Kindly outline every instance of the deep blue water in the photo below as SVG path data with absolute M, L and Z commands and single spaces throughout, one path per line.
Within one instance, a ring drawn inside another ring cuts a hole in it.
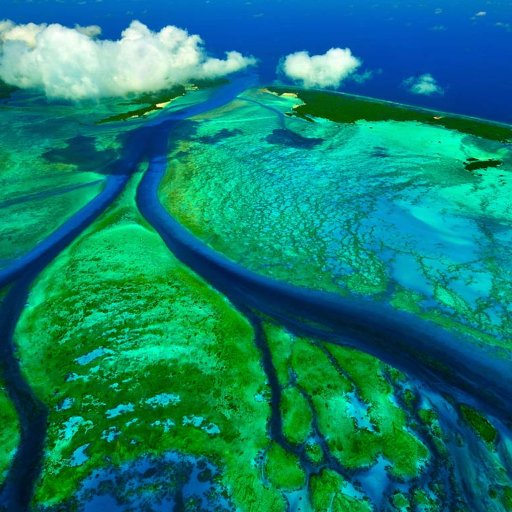
M 294 51 L 306 49 L 312 53 L 323 53 L 332 46 L 349 47 L 364 63 L 364 68 L 376 71 L 372 79 L 363 84 L 348 81 L 344 87 L 346 91 L 497 120 L 512 122 L 512 0 L 356 0 L 346 2 L 329 0 L 103 0 L 1 0 L 0 18 L 10 18 L 17 22 L 59 22 L 65 24 L 100 24 L 106 37 L 116 38 L 132 19 L 138 19 L 156 30 L 167 24 L 174 24 L 201 35 L 212 54 L 234 49 L 254 55 L 260 60 L 259 69 L 263 80 L 273 81 L 280 57 Z M 445 90 L 444 96 L 424 97 L 410 94 L 400 85 L 406 77 L 430 72 Z M 474 17 L 479 11 L 485 11 L 487 15 Z

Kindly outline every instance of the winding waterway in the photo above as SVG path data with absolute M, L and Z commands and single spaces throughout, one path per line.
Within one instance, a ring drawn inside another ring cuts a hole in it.
M 440 328 L 384 304 L 300 288 L 256 274 L 231 261 L 199 240 L 173 218 L 160 202 L 158 195 L 159 185 L 168 168 L 167 157 L 174 129 L 189 118 L 227 104 L 256 82 L 255 76 L 243 76 L 216 90 L 202 103 L 159 116 L 144 126 L 129 133 L 126 139 L 122 158 L 108 166 L 104 191 L 44 241 L 0 273 L 0 287 L 11 286 L 0 311 L 0 349 L 3 357 L 2 376 L 17 411 L 21 427 L 20 445 L 0 495 L 0 507 L 13 512 L 28 510 L 34 486 L 39 474 L 46 431 L 47 410 L 34 394 L 24 377 L 16 358 L 13 336 L 16 323 L 26 302 L 30 286 L 44 268 L 114 202 L 140 164 L 147 161 L 148 167 L 137 189 L 136 200 L 139 210 L 159 234 L 174 255 L 228 298 L 253 324 L 272 393 L 272 417 L 270 426 L 272 438 L 285 445 L 279 414 L 280 391 L 261 329 L 259 314 L 268 315 L 293 332 L 323 339 L 336 344 L 351 346 L 371 354 L 403 371 L 426 386 L 436 397 L 446 393 L 456 401 L 470 404 L 496 417 L 505 433 L 512 422 L 512 372 L 509 364 L 489 350 L 468 344 Z M 283 128 L 286 123 L 281 113 L 276 110 Z

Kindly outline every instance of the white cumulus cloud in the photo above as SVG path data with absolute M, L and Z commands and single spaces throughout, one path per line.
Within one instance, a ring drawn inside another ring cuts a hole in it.
M 101 27 L 97 25 L 83 26 L 76 24 L 74 28 L 79 32 L 89 37 L 93 38 L 101 35 L 102 31 Z
M 426 73 L 418 76 L 413 76 L 406 79 L 403 83 L 404 87 L 411 93 L 413 94 L 430 96 L 436 94 L 444 94 L 443 88 L 439 85 L 435 79 L 430 73 Z
M 291 79 L 300 82 L 305 88 L 316 87 L 339 87 L 344 79 L 350 75 L 361 65 L 361 61 L 353 56 L 350 49 L 333 48 L 321 55 L 311 55 L 305 51 L 296 52 L 285 57 L 281 64 L 281 68 L 285 75 Z
M 22 88 L 33 88 L 42 89 L 48 97 L 75 100 L 112 96 L 121 96 L 132 93 L 155 91 L 194 79 L 215 78 L 235 72 L 255 63 L 254 59 L 233 51 L 227 52 L 224 59 L 212 58 L 207 54 L 201 38 L 175 26 L 166 26 L 158 32 L 152 31 L 144 24 L 134 20 L 117 41 L 97 39 L 102 30 L 97 26 L 68 28 L 59 24 L 39 25 L 31 23 L 20 25 L 6 20 L 0 22 L 0 79 L 9 84 Z

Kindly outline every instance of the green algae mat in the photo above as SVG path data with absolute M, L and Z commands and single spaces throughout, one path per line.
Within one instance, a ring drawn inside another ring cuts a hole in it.
M 51 105 L 35 95 L 2 89 L 0 160 L 0 317 L 2 366 L 0 376 L 0 510 L 69 511 L 196 510 L 259 511 L 508 511 L 512 506 L 512 404 L 498 400 L 511 388 L 512 280 L 512 129 L 506 126 L 350 96 L 278 87 L 245 90 L 223 104 L 212 99 L 227 83 L 199 83 L 159 95 L 85 105 Z M 358 331 L 320 312 L 323 303 L 355 316 L 370 310 Z M 418 331 L 433 340 L 429 359 L 414 352 Z M 468 382 L 476 375 L 498 381 L 478 394 Z M 458 366 L 436 346 L 438 339 L 461 354 Z M 410 350 L 395 354 L 393 341 L 410 336 Z M 394 322 L 379 324 L 382 310 Z M 482 354 L 472 368 L 470 354 Z

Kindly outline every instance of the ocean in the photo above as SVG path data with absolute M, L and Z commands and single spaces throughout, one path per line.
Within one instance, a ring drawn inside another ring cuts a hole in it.
M 217 0 L 52 0 L 1 0 L 0 17 L 18 22 L 58 22 L 69 26 L 95 24 L 102 26 L 104 38 L 117 38 L 131 20 L 138 19 L 155 31 L 170 23 L 201 35 L 209 52 L 221 56 L 225 50 L 236 50 L 253 55 L 259 60 L 258 69 L 262 82 L 270 82 L 281 77 L 275 72 L 282 57 L 292 52 L 306 50 L 313 54 L 322 53 L 332 47 L 350 48 L 355 56 L 363 61 L 362 71 L 369 71 L 372 77 L 362 83 L 348 80 L 341 88 L 348 92 L 512 123 L 512 0 L 430 0 L 416 1 L 384 0 L 335 1 L 331 0 L 276 0 L 271 2 L 262 0 L 235 1 Z M 413 94 L 402 84 L 406 78 L 430 73 L 445 93 L 428 96 Z

